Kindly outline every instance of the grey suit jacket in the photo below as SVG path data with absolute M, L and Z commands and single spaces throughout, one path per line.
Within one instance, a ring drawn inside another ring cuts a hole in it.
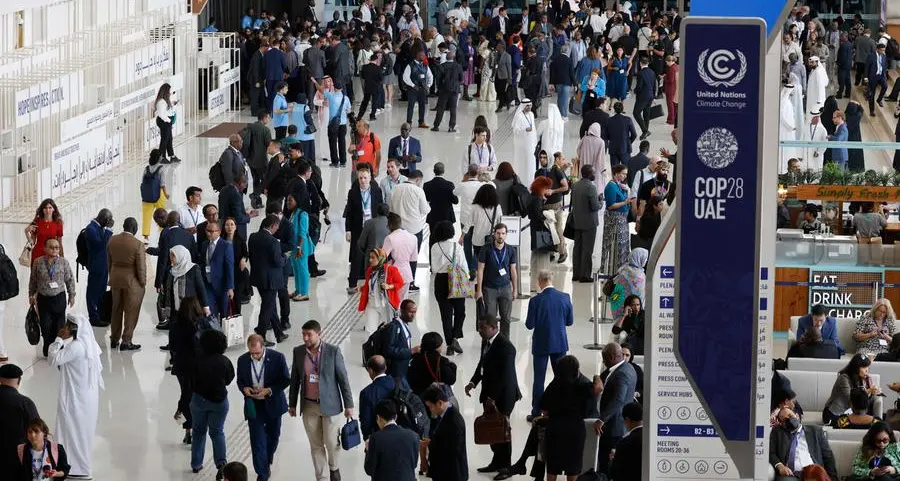
M 506 80 L 511 79 L 512 73 L 511 61 L 511 57 L 507 52 L 502 52 L 502 53 L 497 60 L 497 63 L 495 75 L 497 79 Z
M 324 51 L 317 47 L 311 47 L 304 52 L 304 63 L 309 68 L 311 76 L 317 80 L 321 80 L 325 74 L 326 60 Z
M 339 414 L 346 408 L 354 407 L 349 381 L 342 353 L 338 347 L 321 341 L 321 349 L 319 377 L 319 403 L 322 413 L 327 416 L 333 416 Z M 306 347 L 302 344 L 294 349 L 289 396 L 289 407 L 297 409 L 298 415 L 302 414 L 303 409 L 307 401 L 305 394 L 305 386 L 306 376 L 304 366 L 307 354 Z
M 571 211 L 573 226 L 576 230 L 589 230 L 598 226 L 599 222 L 597 213 L 601 208 L 601 204 L 599 200 L 597 188 L 593 181 L 582 178 L 572 186 L 572 211 Z
M 224 150 L 219 159 L 219 161 L 222 165 L 222 169 L 223 177 L 225 181 L 225 185 L 229 185 L 233 184 L 236 177 L 242 173 L 244 173 L 246 168 L 246 161 L 241 153 L 237 152 L 230 146 Z
M 633 402 L 637 379 L 636 373 L 633 366 L 627 362 L 623 362 L 607 377 L 601 394 L 599 419 L 603 422 L 602 438 L 615 439 L 623 437 L 626 431 L 621 413 L 624 406 L 629 403 Z

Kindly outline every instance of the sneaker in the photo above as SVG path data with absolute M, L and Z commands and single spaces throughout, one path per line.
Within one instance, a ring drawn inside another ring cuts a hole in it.
M 392 109 L 392 105 L 391 103 L 387 103 L 385 106 L 385 108 L 389 110 Z
M 454 127 L 452 127 L 448 129 L 448 133 L 455 133 L 459 131 Z
M 376 109 L 375 115 L 379 115 L 385 110 L 382 108 L 378 108 L 380 109 Z
M 409 288 L 409 291 L 412 292 L 416 292 L 420 290 L 419 286 L 415 285 L 416 284 L 411 284 Z
M 441 129 L 437 126 L 435 126 L 430 129 L 430 130 L 434 132 L 439 132 L 440 130 Z
M 348 287 L 346 290 L 347 294 L 351 294 L 350 295 L 357 293 L 357 288 L 353 287 Z

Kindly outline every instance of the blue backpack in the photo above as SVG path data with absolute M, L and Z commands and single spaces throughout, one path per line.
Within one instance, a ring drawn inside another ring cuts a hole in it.
M 149 167 L 147 167 L 144 172 L 140 186 L 140 189 L 142 202 L 149 203 L 155 203 L 159 200 L 161 191 L 161 175 L 158 168 L 154 173 L 150 171 Z

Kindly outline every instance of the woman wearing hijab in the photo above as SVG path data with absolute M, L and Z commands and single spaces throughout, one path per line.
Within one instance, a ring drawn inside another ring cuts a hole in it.
M 602 138 L 601 131 L 601 127 L 599 123 L 594 123 L 589 126 L 586 136 L 582 137 L 578 146 L 577 150 L 580 166 L 589 165 L 593 165 L 595 176 L 594 182 L 598 192 L 602 192 L 605 188 L 610 179 L 610 169 L 609 160 L 606 154 L 606 143 Z
M 844 112 L 846 125 L 848 130 L 848 141 L 861 142 L 861 123 L 864 113 L 863 107 L 858 102 L 851 100 L 848 104 Z M 849 149 L 848 154 L 848 167 L 851 172 L 861 172 L 865 171 L 864 153 L 862 149 Z
M 203 278 L 199 267 L 191 261 L 190 252 L 183 246 L 178 245 L 172 247 L 169 252 L 170 270 L 167 276 L 163 287 L 168 298 L 167 306 L 172 313 L 178 312 L 182 300 L 187 297 L 198 297 L 206 315 L 210 315 L 210 310 Z
M 642 307 L 644 304 L 644 300 L 646 277 L 644 269 L 649 257 L 649 252 L 643 248 L 637 248 L 630 253 L 629 259 L 628 263 L 619 269 L 614 279 L 614 286 L 612 298 L 613 319 L 619 319 L 623 317 L 627 306 L 625 301 L 628 297 L 633 295 L 638 297 Z
M 836 126 L 833 120 L 833 113 L 840 108 L 834 96 L 829 96 L 826 99 L 820 115 L 820 121 L 829 136 L 835 133 Z M 826 149 L 822 156 L 822 160 L 823 164 L 832 160 L 832 149 Z M 808 164 L 810 159 L 806 159 Z M 807 125 L 805 124 L 797 124 L 800 125 Z
M 365 282 L 356 289 L 361 293 L 358 310 L 366 313 L 366 332 L 371 333 L 375 331 L 381 323 L 390 322 L 394 314 L 399 308 L 401 299 L 399 293 L 402 289 L 404 284 L 402 276 L 396 266 L 386 264 L 387 256 L 383 249 L 375 248 L 369 254 L 369 265 L 365 273 Z
M 92 452 L 98 418 L 99 402 L 99 391 L 103 386 L 101 357 L 101 349 L 94 336 L 92 328 L 87 317 L 80 314 L 66 316 L 66 322 L 58 332 L 58 336 L 49 349 L 49 361 L 52 367 L 59 369 L 60 375 L 60 390 L 59 394 L 56 432 L 59 443 L 67 446 L 68 460 L 71 467 L 67 476 L 91 478 L 92 474 Z
M 546 120 L 539 122 L 538 127 L 538 137 L 543 150 L 552 155 L 558 152 L 564 152 L 564 134 L 565 124 L 558 107 L 554 104 L 548 104 L 548 116 Z

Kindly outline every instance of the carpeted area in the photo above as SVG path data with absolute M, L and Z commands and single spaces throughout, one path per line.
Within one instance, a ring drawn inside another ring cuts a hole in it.
M 240 123 L 227 122 L 225 123 L 221 123 L 206 131 L 198 135 L 198 137 L 211 138 L 227 138 L 233 134 L 239 134 L 240 132 L 247 124 L 246 122 Z

